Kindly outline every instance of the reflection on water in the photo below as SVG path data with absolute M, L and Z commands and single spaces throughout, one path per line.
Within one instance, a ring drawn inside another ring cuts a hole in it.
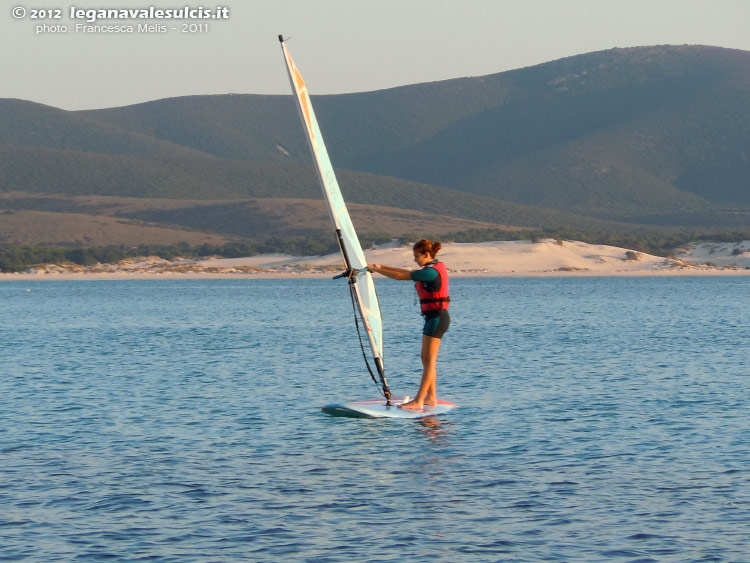
M 423 434 L 433 443 L 437 445 L 450 446 L 450 440 L 452 423 L 437 416 L 429 416 L 417 419 L 418 423 L 417 430 Z

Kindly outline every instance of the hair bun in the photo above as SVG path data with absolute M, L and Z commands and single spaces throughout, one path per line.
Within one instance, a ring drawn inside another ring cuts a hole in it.
M 427 239 L 420 239 L 413 247 L 414 250 L 419 252 L 428 254 L 434 258 L 440 249 L 441 249 L 442 245 L 439 241 L 431 241 Z

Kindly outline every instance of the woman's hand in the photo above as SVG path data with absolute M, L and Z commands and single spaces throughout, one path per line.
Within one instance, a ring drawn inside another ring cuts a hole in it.
M 374 272 L 389 278 L 397 280 L 411 280 L 411 271 L 409 270 L 387 266 L 380 264 L 368 264 L 367 268 L 370 272 Z

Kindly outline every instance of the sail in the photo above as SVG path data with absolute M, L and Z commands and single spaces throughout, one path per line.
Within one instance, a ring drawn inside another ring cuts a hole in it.
M 372 352 L 385 392 L 389 395 L 384 377 L 382 323 L 379 305 L 372 276 L 366 269 L 367 262 L 357 236 L 342 195 L 310 100 L 305 82 L 287 50 L 282 37 L 279 36 L 292 88 L 323 192 L 325 197 L 339 242 L 359 314 L 366 331 Z

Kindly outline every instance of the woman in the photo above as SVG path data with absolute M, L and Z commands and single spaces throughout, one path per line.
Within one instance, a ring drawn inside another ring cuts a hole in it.
M 414 399 L 400 406 L 406 409 L 423 409 L 425 405 L 432 406 L 437 405 L 436 382 L 436 364 L 442 336 L 448 329 L 450 322 L 448 311 L 449 301 L 449 283 L 447 270 L 444 264 L 435 258 L 442 245 L 441 242 L 422 239 L 413 246 L 414 261 L 422 269 L 410 270 L 377 264 L 368 265 L 368 270 L 396 280 L 415 281 L 416 288 L 420 301 L 421 312 L 425 320 L 423 333 L 421 357 L 423 365 L 423 372 L 418 392 Z

